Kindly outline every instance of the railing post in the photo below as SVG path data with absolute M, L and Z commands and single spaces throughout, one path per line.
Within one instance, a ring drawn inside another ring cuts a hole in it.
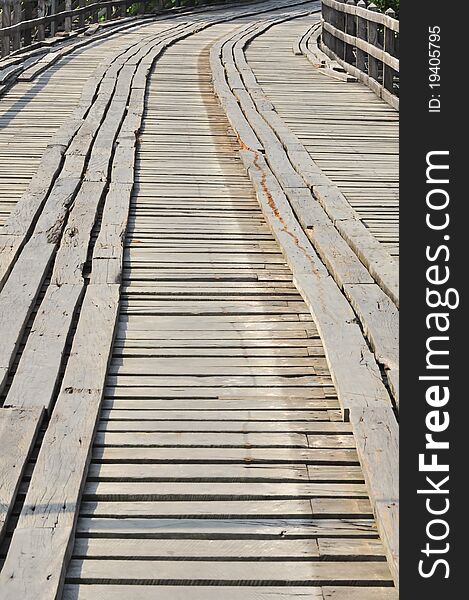
M 97 23 L 99 19 L 99 7 L 96 7 L 92 9 L 91 19 L 92 23 Z
M 9 27 L 11 24 L 11 7 L 10 0 L 2 0 L 2 27 Z M 4 32 L 2 42 L 2 56 L 7 56 L 10 52 L 10 34 Z
M 55 19 L 51 21 L 50 26 L 50 32 L 52 37 L 56 35 L 57 29 L 57 20 Z M 50 14 L 54 16 L 57 12 L 57 0 L 50 0 Z
M 334 21 L 336 22 L 332 25 L 338 29 L 343 32 L 345 32 L 345 13 L 337 10 L 338 11 L 334 11 L 335 15 Z M 336 53 L 339 58 L 345 59 L 346 43 L 336 38 Z M 341 3 L 345 3 L 346 0 L 337 0 Z
M 367 42 L 367 23 L 365 19 L 357 14 L 356 37 Z M 363 72 L 366 72 L 366 54 L 362 49 L 357 48 L 356 52 L 357 64 L 356 62 L 357 68 Z M 367 4 L 362 0 L 358 0 L 357 7 L 365 9 Z
M 384 33 L 384 51 L 392 56 L 395 56 L 395 36 L 394 31 L 385 26 Z M 394 70 L 383 62 L 383 85 L 385 89 L 394 94 Z M 396 14 L 392 8 L 390 8 L 384 13 L 391 18 L 395 18 Z
M 372 21 L 368 21 L 368 42 L 374 46 L 379 48 L 378 39 L 378 24 Z M 379 80 L 379 61 L 375 58 L 369 55 L 368 58 L 368 75 L 377 81 Z M 368 10 L 374 12 L 378 12 L 378 7 L 373 3 L 368 6 Z
M 85 24 L 85 12 L 83 12 L 79 14 L 78 19 L 78 25 L 79 29 L 80 29 L 84 28 Z M 78 8 L 84 8 L 86 5 L 86 0 L 79 0 Z
M 356 36 L 356 16 L 353 14 L 346 14 L 346 33 L 354 37 Z M 354 50 L 354 46 L 349 44 L 345 44 L 345 59 L 348 63 L 353 65 L 355 62 Z M 355 6 L 355 0 L 347 0 L 347 5 L 351 6 Z
M 335 51 L 335 38 L 323 28 L 321 35 L 321 39 L 322 43 L 328 47 L 331 51 Z M 322 23 L 329 23 L 333 25 L 334 21 L 334 11 L 328 6 L 322 4 Z
M 22 19 L 22 9 L 21 0 L 14 0 L 13 10 L 12 25 L 20 23 Z M 21 33 L 19 29 L 18 29 L 12 33 L 12 49 L 16 50 L 20 48 L 21 37 Z
M 70 33 L 72 28 L 72 18 L 71 16 L 67 16 L 64 20 L 64 28 L 65 32 Z M 65 0 L 65 6 L 64 4 L 65 11 L 70 11 L 72 8 L 72 0 Z
M 26 0 L 24 3 L 24 20 L 27 21 L 32 19 L 32 0 Z M 23 31 L 23 44 L 25 47 L 31 44 L 32 36 L 31 27 Z
M 43 17 L 46 15 L 46 9 L 45 0 L 38 0 L 38 18 Z M 44 41 L 45 37 L 45 27 L 44 23 L 40 23 L 37 27 L 37 33 L 38 41 Z

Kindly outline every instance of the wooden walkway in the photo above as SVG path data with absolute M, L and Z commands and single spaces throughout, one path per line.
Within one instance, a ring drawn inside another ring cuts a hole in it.
M 27 82 L 18 80 L 0 100 L 0 206 L 3 221 L 0 230 L 0 443 L 6 450 L 0 458 L 0 600 L 125 600 L 239 599 L 396 600 L 398 581 L 397 515 L 398 293 L 392 249 L 378 224 L 388 219 L 391 232 L 395 216 L 382 211 L 374 221 L 350 192 L 351 187 L 335 177 L 328 162 L 345 158 L 316 156 L 317 143 L 304 139 L 299 117 L 314 126 L 298 107 L 303 95 L 311 115 L 317 114 L 306 80 L 309 72 L 314 96 L 335 97 L 328 80 L 301 57 L 290 54 L 292 41 L 316 20 L 318 3 L 269 0 L 133 24 L 128 31 L 89 43 Z M 301 85 L 291 81 L 291 101 L 271 78 L 272 63 L 286 78 L 290 58 L 301 61 Z M 394 137 L 396 114 L 366 93 Z M 371 182 L 396 177 L 395 162 L 382 160 Z M 328 140 L 340 139 L 340 125 L 333 123 Z M 362 84 L 339 81 L 359 96 Z M 373 158 L 363 149 L 363 170 Z M 43 110 L 52 116 L 34 126 Z M 6 166 L 13 156 L 17 169 Z
M 1 98 L 0 126 L 0 225 L 2 225 L 12 209 L 25 191 L 31 179 L 36 172 L 45 149 L 54 134 L 70 117 L 78 104 L 83 87 L 100 63 L 138 40 L 144 29 L 143 25 L 138 31 L 125 32 L 90 44 L 66 57 L 30 81 L 20 81 Z M 169 24 L 160 24 L 160 29 L 169 28 Z M 153 23 L 152 30 L 158 27 Z
M 253 40 L 247 54 L 247 59 L 264 91 L 288 126 L 300 139 L 315 162 L 337 185 L 369 229 L 396 260 L 399 253 L 398 211 L 399 207 L 398 172 L 398 113 L 381 100 L 370 90 L 360 83 L 346 82 L 313 68 L 305 56 L 295 55 L 292 51 L 297 40 L 321 17 L 317 14 L 277 24 Z

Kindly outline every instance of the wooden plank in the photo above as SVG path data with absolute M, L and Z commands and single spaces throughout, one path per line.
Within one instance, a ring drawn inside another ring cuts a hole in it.
M 106 558 L 123 559 L 132 557 L 140 560 L 180 558 L 206 559 L 215 558 L 261 558 L 308 559 L 315 559 L 319 557 L 318 542 L 313 538 L 293 539 L 159 539 L 156 544 L 154 540 L 138 539 L 123 539 L 109 538 L 105 539 L 93 538 L 76 538 L 73 554 L 75 558 L 101 559 Z M 358 542 L 369 543 L 371 540 L 357 540 Z M 349 538 L 348 542 L 353 543 Z
M 76 197 L 66 225 L 58 252 L 54 264 L 54 268 L 51 278 L 51 283 L 60 286 L 64 284 L 83 284 L 83 270 L 87 257 L 92 229 L 96 220 L 98 207 L 106 185 L 101 182 L 97 183 L 84 181 Z
M 271 562 L 263 561 L 254 563 L 221 561 L 213 569 L 213 563 L 201 561 L 125 561 L 125 570 L 123 561 L 109 560 L 105 561 L 83 560 L 71 560 L 68 576 L 70 583 L 81 581 L 88 583 L 95 583 L 102 581 L 108 583 L 165 583 L 170 582 L 176 584 L 195 580 L 207 584 L 214 580 L 219 583 L 252 582 L 266 581 L 271 584 L 278 584 L 286 581 L 297 584 L 331 582 L 349 584 L 359 581 L 363 585 L 377 583 L 382 585 L 389 582 L 389 571 L 385 563 L 379 562 L 352 563 L 344 562 L 330 563 L 326 561 Z
M 22 248 L 34 225 L 34 219 L 42 207 L 59 171 L 65 147 L 57 144 L 50 144 L 45 150 L 36 175 L 32 180 L 28 188 L 11 212 L 9 217 L 0 232 L 0 290 L 4 284 L 18 255 Z
M 77 147 L 73 152 L 81 151 L 85 154 L 68 154 L 64 166 L 64 172 L 72 177 L 58 177 L 45 203 L 43 211 L 38 220 L 32 237 L 25 247 L 16 263 L 0 297 L 0 319 L 10 313 L 7 326 L 6 343 L 3 347 L 3 354 L 0 358 L 0 366 L 3 376 L 0 382 L 0 390 L 5 384 L 7 371 L 11 365 L 25 325 L 29 316 L 55 249 L 59 242 L 70 205 L 80 184 L 76 177 L 81 175 L 88 150 L 85 146 L 81 150 Z M 100 195 L 103 191 L 103 185 L 91 186 L 85 182 L 82 193 L 77 199 L 74 215 L 83 209 L 83 203 L 88 201 L 90 194 L 93 202 L 87 204 L 88 221 L 84 223 L 82 235 L 79 234 L 77 224 L 72 220 L 69 230 L 70 235 L 66 235 L 64 245 L 52 278 L 59 284 L 63 283 L 63 268 L 67 269 L 70 258 L 67 254 L 67 240 L 72 239 L 72 243 L 68 245 L 77 256 L 77 270 L 82 270 L 87 251 L 87 240 L 95 218 Z M 85 130 L 89 119 L 96 119 L 95 123 L 99 126 L 105 114 L 107 102 L 102 102 L 96 118 L 91 111 L 83 122 Z M 114 127 L 120 123 L 114 113 L 111 117 L 105 118 L 100 130 L 110 121 Z M 67 171 L 67 159 L 79 158 L 78 162 L 74 163 L 71 171 Z M 30 253 L 34 254 L 34 268 L 30 266 L 31 260 Z M 70 317 L 73 313 L 74 305 L 68 312 Z M 15 311 L 11 307 L 11 302 L 15 302 Z M 58 349 L 56 354 L 61 355 L 63 350 Z M 81 252 L 76 250 L 81 242 Z M 15 319 L 11 319 L 11 314 L 15 314 Z M 76 283 L 73 278 L 68 281 Z M 66 264 L 61 263 L 62 257 Z M 78 273 L 79 281 L 82 276 Z
M 329 391 L 329 396 L 336 397 L 335 391 L 331 391 L 332 383 L 327 385 L 319 384 L 309 387 L 282 386 L 277 388 L 269 387 L 264 388 L 251 385 L 245 387 L 223 388 L 208 386 L 198 389 L 188 386 L 169 385 L 160 387 L 159 391 L 153 386 L 140 385 L 137 380 L 133 386 L 119 387 L 109 385 L 106 389 L 106 397 L 111 398 L 117 398 L 121 399 L 158 397 L 167 399 L 180 398 L 204 399 L 217 398 L 223 399 L 232 398 L 278 398 L 284 400 L 291 397 L 302 398 L 311 398 L 324 397 L 324 390 Z
M 188 376 L 216 376 L 220 375 L 233 376 L 240 376 L 244 375 L 251 376 L 288 376 L 292 375 L 302 376 L 322 374 L 327 375 L 327 367 L 318 367 L 314 365 L 262 366 L 254 364 L 251 365 L 247 364 L 238 366 L 228 364 L 224 367 L 219 365 L 212 365 L 209 361 L 201 365 L 192 365 L 191 361 L 185 361 L 181 360 L 180 364 L 173 364 L 168 360 L 159 363 L 156 361 L 146 361 L 141 364 L 139 360 L 126 359 L 119 365 L 110 364 L 110 375 L 114 375 L 123 377 L 128 376 L 151 376 L 151 374 L 160 372 L 168 376 L 180 375 L 181 377 Z M 326 373 L 321 373 L 322 369 Z M 155 370 L 151 369 L 154 365 Z
M 226 539 L 248 537 L 260 539 L 265 538 L 271 539 L 275 537 L 285 539 L 303 537 L 319 538 L 323 537 L 360 538 L 369 538 L 377 537 L 376 527 L 372 519 L 313 519 L 309 520 L 281 519 L 246 519 L 242 520 L 234 519 L 178 519 L 83 519 L 78 520 L 77 531 L 81 536 L 102 537 L 135 538 L 135 530 L 139 532 L 138 539 L 150 539 L 192 537 L 207 539 L 221 538 Z
M 341 145 L 341 154 L 367 174 L 367 181 L 361 182 L 364 189 L 359 194 L 369 196 L 369 203 L 378 204 L 372 200 L 379 192 L 372 189 L 372 181 L 381 173 L 382 165 L 376 166 L 376 157 L 385 158 L 387 162 L 392 156 L 379 154 L 383 139 L 375 143 L 370 155 L 364 149 L 364 136 L 373 135 L 378 126 L 375 119 L 394 121 L 392 113 L 378 102 L 374 103 L 369 92 L 359 86 L 349 87 L 338 84 L 326 92 L 322 77 L 311 72 L 287 52 L 287 45 L 294 35 L 289 28 L 279 25 L 250 45 L 247 54 L 257 75 L 268 93 L 270 100 L 274 100 L 279 112 L 307 145 L 307 130 L 312 140 L 306 148 L 316 161 L 335 183 L 335 187 L 340 186 L 362 218 L 361 207 L 355 200 L 356 188 L 352 191 L 344 188 L 349 182 L 339 181 L 333 169 L 337 153 L 324 156 L 318 144 L 328 132 L 330 137 L 326 142 L 330 147 Z M 357 221 L 366 235 L 361 235 L 353 220 L 341 221 L 347 217 L 351 220 L 351 215 L 336 209 L 335 224 L 349 244 L 358 252 L 358 248 L 350 243 L 346 228 L 341 226 L 342 222 L 353 232 L 358 244 L 364 246 L 372 264 L 371 270 L 374 264 L 389 277 L 387 265 L 391 257 L 384 247 L 375 240 L 374 248 L 367 243 L 374 240 L 372 233 L 381 239 L 379 230 L 372 226 L 369 230 Z M 304 87 L 286 103 L 281 84 L 276 78 L 288 76 L 293 70 L 298 80 L 309 80 L 309 88 Z M 271 62 L 265 60 L 262 53 L 263 45 L 275 41 L 276 70 L 280 75 L 275 77 L 271 71 Z M 289 158 L 297 160 L 299 167 L 304 161 L 304 152 L 292 153 Z M 348 141 L 350 136 L 342 134 L 344 129 L 356 128 L 353 142 Z M 319 184 L 318 175 L 311 171 L 313 183 Z M 369 267 L 362 254 L 358 254 L 361 260 Z M 370 221 L 365 217 L 365 224 L 370 228 Z M 398 282 L 397 270 L 393 282 Z M 381 260 L 387 254 L 387 262 Z M 346 99 L 342 104 L 338 98 Z M 397 162 L 393 171 L 397 173 Z M 302 168 L 305 174 L 306 163 Z M 324 181 L 324 188 L 329 188 Z M 346 165 L 342 158 L 341 164 Z
M 43 412 L 42 408 L 22 409 L 2 407 L 0 411 L 0 443 L 2 450 L 0 457 L 0 540 L 2 540 L 6 531 L 7 522 L 12 510 L 23 474 L 37 435 L 42 420 Z
M 89 150 L 86 146 L 89 142 L 88 137 L 80 138 L 80 133 L 74 142 L 74 149 L 68 154 L 63 168 L 71 177 L 58 177 L 44 205 L 44 209 L 37 222 L 33 236 L 28 242 L 16 263 L 0 297 L 0 319 L 9 319 L 5 322 L 6 340 L 0 360 L 1 375 L 0 390 L 5 385 L 7 372 L 13 361 L 24 328 L 38 294 L 54 251 L 60 240 L 70 205 L 81 182 L 76 177 L 81 176 L 84 166 L 84 160 Z M 100 183 L 91 185 L 86 180 L 73 208 L 73 216 L 53 274 L 53 281 L 59 285 L 65 282 L 76 283 L 81 282 L 81 274 L 88 250 L 88 241 L 104 185 Z M 112 145 L 115 133 L 106 132 L 107 122 L 112 124 L 112 132 L 119 124 L 120 120 L 114 111 L 111 116 L 104 117 L 108 101 L 98 102 L 99 108 L 96 116 L 90 111 L 82 124 L 85 131 L 89 121 L 95 119 L 96 126 L 101 125 L 100 131 Z M 73 289 L 74 301 L 66 307 L 68 320 L 59 324 L 61 335 L 56 347 L 54 357 L 46 360 L 54 362 L 57 373 L 60 367 L 60 360 L 71 319 L 78 299 L 77 292 Z M 70 250 L 75 256 L 75 275 L 70 272 Z M 67 171 L 67 160 L 76 158 L 80 159 L 74 162 L 71 171 Z M 111 158 L 111 149 L 108 145 L 108 141 L 103 141 L 108 151 L 108 162 Z M 115 102 L 114 109 L 119 106 L 123 112 L 125 107 L 122 102 Z M 98 149 L 102 147 L 99 132 L 96 142 Z M 83 229 L 79 229 L 77 219 L 82 220 Z M 53 386 L 57 375 L 49 382 Z M 79 213 L 84 210 L 87 220 Z M 45 399 L 45 405 L 50 404 L 50 400 Z M 88 166 L 87 174 L 92 167 Z M 15 311 L 11 309 L 15 303 Z M 13 320 L 11 314 L 16 315 Z
M 348 557 L 352 556 L 358 559 L 366 557 L 370 557 L 378 560 L 384 556 L 383 547 L 379 540 L 349 539 L 318 539 L 319 554 L 323 557 L 338 559 L 341 557 Z
M 95 78 L 87 88 L 82 96 L 80 103 L 75 112 L 76 118 L 74 116 L 63 125 L 53 138 L 41 164 L 38 173 L 31 183 L 29 192 L 31 192 L 31 186 L 36 186 L 38 181 L 42 181 L 47 180 L 47 186 L 49 186 L 54 175 L 54 170 L 49 173 L 50 177 L 46 177 L 49 165 L 54 168 L 57 169 L 60 164 L 60 155 L 58 164 L 54 156 L 50 156 L 52 150 L 61 148 L 62 155 L 76 131 L 83 123 L 82 119 L 93 100 L 94 95 L 99 85 L 102 75 L 101 77 Z M 41 207 L 41 202 L 45 193 L 41 193 L 37 200 L 35 197 L 33 203 L 29 197 L 25 197 L 23 201 L 18 206 L 21 210 L 17 216 L 12 215 L 13 222 L 11 218 L 7 223 L 7 231 L 13 226 L 16 227 L 15 223 L 19 221 L 23 229 L 26 224 L 29 228 L 33 217 L 37 214 Z M 23 242 L 21 235 L 18 240 L 20 246 Z M 52 163 L 47 159 L 53 158 Z
M 232 500 L 251 499 L 256 500 L 279 498 L 319 498 L 326 497 L 367 498 L 366 485 L 354 483 L 336 483 L 332 484 L 312 482 L 294 483 L 283 483 L 232 482 L 226 483 L 214 482 L 210 483 L 162 482 L 114 482 L 88 481 L 84 489 L 84 495 L 89 499 L 98 499 L 102 501 L 115 501 L 120 500 L 137 501 L 205 499 Z
M 367 484 L 371 492 L 370 497 L 376 517 L 381 537 L 385 547 L 389 566 L 397 587 L 399 580 L 399 479 L 397 467 L 399 460 L 398 427 L 390 406 L 377 409 L 365 410 L 351 409 L 350 419 L 353 426 L 358 452 Z
M 276 166 L 279 160 L 278 155 L 281 150 L 277 147 L 275 161 L 271 159 L 276 140 L 273 141 L 261 123 L 260 128 L 253 127 L 266 148 L 266 156 L 277 177 L 282 184 L 285 192 L 303 227 L 307 232 L 316 249 L 339 285 L 341 285 L 356 311 L 364 327 L 365 333 L 370 340 L 378 361 L 389 368 L 389 361 L 397 368 L 397 350 L 393 352 L 396 342 L 385 341 L 382 328 L 378 325 L 383 314 L 379 307 L 390 303 L 384 294 L 380 295 L 381 302 L 371 303 L 366 296 L 358 294 L 358 288 L 346 284 L 355 281 L 370 282 L 372 278 L 364 279 L 357 265 L 364 270 L 361 264 L 347 246 L 320 207 L 314 205 L 309 193 L 298 188 L 290 189 L 284 181 L 285 166 L 279 171 Z M 273 127 L 286 146 L 296 149 L 301 146 L 298 139 L 290 135 L 276 113 L 260 108 L 264 117 Z M 235 91 L 248 118 L 259 124 L 252 103 L 246 101 L 246 97 L 241 94 L 240 90 Z M 236 56 L 243 69 L 247 69 L 252 73 L 240 51 Z M 242 38 L 244 44 L 256 34 L 251 34 Z M 353 214 L 348 214 L 356 223 L 360 223 Z M 397 338 L 397 332 L 393 332 L 392 339 Z M 397 328 L 397 321 L 391 327 Z M 242 49 L 241 41 L 237 44 Z M 343 206 L 347 205 L 344 198 Z M 341 214 L 342 220 L 345 215 Z
M 227 470 L 230 463 L 260 464 L 275 461 L 278 465 L 302 462 L 308 466 L 309 480 L 336 481 L 345 481 L 349 480 L 362 481 L 363 477 L 358 466 L 353 463 L 340 464 L 341 462 L 335 451 L 336 447 L 332 441 L 330 450 L 327 444 L 327 438 L 335 436 L 323 436 L 326 440 L 323 448 L 267 447 L 252 447 L 248 448 L 238 447 L 229 448 L 216 446 L 210 447 L 192 446 L 188 452 L 187 447 L 118 446 L 95 446 L 93 450 L 93 459 L 104 463 L 129 464 L 144 462 L 148 464 L 194 464 L 206 462 L 223 464 Z
M 2 344 L 0 348 L 0 376 L 4 375 L 0 381 L 0 390 L 3 390 L 6 384 L 6 376 L 13 363 L 22 335 L 45 277 L 46 271 L 53 258 L 55 243 L 49 243 L 46 239 L 35 236 L 28 243 L 21 254 L 21 260 L 16 262 L 13 271 L 0 293 L 0 328 L 2 332 Z
M 356 252 L 360 259 L 367 267 L 375 280 L 383 290 L 392 300 L 397 307 L 399 307 L 399 282 L 397 265 L 394 260 L 390 259 L 389 255 L 369 232 L 363 234 L 363 228 L 359 225 L 360 221 L 351 219 L 345 220 L 341 219 L 336 221 L 336 225 L 343 237 Z M 323 192 L 315 188 L 315 191 L 320 197 Z
M 235 387 L 255 387 L 264 388 L 293 386 L 298 388 L 317 385 L 331 385 L 331 380 L 329 376 L 315 381 L 310 376 L 280 375 L 274 376 L 250 374 L 252 375 L 224 375 L 212 376 L 208 375 L 194 376 L 147 376 L 144 386 L 157 388 L 176 386 L 185 387 L 189 386 L 198 387 L 216 387 L 229 389 Z M 138 376 L 118 376 L 111 375 L 107 384 L 111 386 L 134 387 L 138 380 Z M 383 394 L 370 395 L 364 394 L 358 397 L 357 402 L 361 399 L 371 403 L 379 401 Z M 349 402 L 353 401 L 354 395 L 353 388 L 350 383 L 346 389 L 349 395 Z M 373 357 L 369 356 L 369 367 L 374 370 L 376 364 Z M 376 383 L 376 391 L 380 391 L 380 386 Z M 349 361 L 353 364 L 353 352 Z M 361 347 L 366 354 L 366 345 Z
M 361 589 L 346 586 L 340 587 L 326 586 L 322 588 L 324 600 L 397 600 L 399 596 L 397 590 L 393 588 L 376 587 Z
M 83 293 L 83 289 L 81 285 L 65 284 L 60 286 L 54 285 L 49 286 L 34 322 L 21 357 L 6 400 L 9 405 L 23 408 L 40 407 L 50 410 L 60 372 L 67 339 L 71 327 L 75 309 Z
M 74 528 L 77 510 L 90 453 L 90 448 L 104 387 L 105 377 L 113 335 L 119 296 L 118 286 L 88 286 L 82 310 L 59 396 L 41 447 L 23 508 L 10 547 L 0 579 L 5 598 L 26 597 L 31 589 L 29 582 L 35 581 L 34 594 L 40 598 L 54 597 L 63 580 L 65 567 L 71 548 L 71 539 Z
M 178 399 L 170 401 L 154 398 L 143 401 L 136 399 L 104 399 L 103 410 L 126 411 L 135 409 L 157 411 L 162 418 L 173 418 L 179 411 L 183 411 L 187 418 L 198 418 L 216 414 L 217 417 L 238 413 L 238 411 L 252 411 L 244 413 L 251 418 L 254 418 L 263 411 L 268 411 L 282 419 L 285 411 L 295 412 L 300 416 L 308 417 L 308 410 L 317 409 L 325 410 L 338 407 L 337 399 L 314 398 L 308 399 L 289 398 L 284 401 L 280 399 L 259 398 L 255 400 L 247 398 L 227 399 L 222 398 L 199 400 L 195 403 L 191 400 Z M 114 356 L 118 353 L 114 345 Z
M 290 411 L 274 410 L 270 411 L 254 410 L 250 411 L 234 410 L 217 410 L 197 411 L 187 405 L 184 410 L 174 411 L 151 410 L 150 407 L 140 405 L 134 406 L 129 410 L 121 409 L 108 410 L 104 407 L 100 419 L 116 421 L 129 421 L 133 420 L 146 421 L 150 420 L 179 421 L 239 421 L 285 421 L 289 422 L 298 421 L 308 422 L 328 419 L 327 408 L 323 407 L 317 411 L 308 410 Z M 338 408 L 334 405 L 333 409 Z
M 308 442 L 305 434 L 292 432 L 274 433 L 259 432 L 237 433 L 226 432 L 218 433 L 202 432 L 197 433 L 191 432 L 162 432 L 158 433 L 150 432 L 98 432 L 95 441 L 96 445 L 129 446 L 173 446 L 218 447 L 243 446 L 247 444 L 251 447 L 277 447 L 308 447 Z M 318 423 L 317 431 L 327 434 L 330 430 L 341 430 L 332 426 L 341 423 L 324 422 Z M 350 458 L 351 454 L 346 452 L 341 457 L 334 454 L 335 460 L 345 457 Z M 310 425 L 309 430 L 314 428 Z
M 315 429 L 311 424 L 314 421 L 304 422 L 305 423 L 292 421 L 288 422 L 262 421 L 179 421 L 124 420 L 120 421 L 101 421 L 98 427 L 99 431 L 114 432 L 128 432 L 141 431 L 150 432 L 154 431 L 159 432 L 169 431 L 178 432 L 218 432 L 222 433 L 235 432 L 241 433 L 243 431 L 247 433 L 262 432 L 282 432 L 287 433 L 294 432 L 309 433 Z M 329 420 L 329 415 L 322 414 L 314 420 L 319 422 Z
M 213 464 L 202 465 L 194 464 L 147 464 L 143 465 L 133 464 L 126 465 L 124 476 L 122 464 L 91 464 L 88 473 L 89 479 L 104 481 L 116 481 L 125 480 L 138 482 L 163 480 L 167 481 L 185 479 L 194 481 L 203 479 L 235 481 L 244 479 L 261 481 L 265 480 L 275 481 L 280 479 L 284 481 L 308 481 L 308 473 L 305 465 L 288 465 L 278 466 L 274 464 L 265 463 L 261 465 L 241 464 Z
M 391 376 L 396 382 L 399 371 L 399 313 L 392 301 L 375 285 L 346 285 L 344 290 L 364 326 L 365 333 L 370 342 L 377 359 L 388 372 L 392 372 Z M 398 389 L 395 389 L 393 395 L 399 405 Z
M 327 499 L 302 500 L 300 499 L 260 501 L 256 500 L 236 501 L 210 501 L 160 502 L 156 503 L 150 502 L 84 502 L 80 508 L 82 517 L 126 518 L 131 517 L 176 517 L 184 514 L 187 518 L 203 517 L 208 518 L 226 517 L 235 518 L 244 518 L 249 516 L 259 518 L 279 517 L 284 518 L 308 518 L 313 515 L 334 518 L 345 518 L 372 517 L 372 510 L 368 500 L 344 499 Z M 344 549 L 342 556 L 348 557 L 349 553 Z
M 154 600 L 155 588 L 145 585 L 92 585 L 67 584 L 64 590 L 64 600 L 103 600 L 111 597 L 115 600 L 127 600 L 131 595 L 138 594 L 139 600 Z M 272 595 L 280 595 L 286 600 L 297 600 L 301 598 L 312 600 L 323 600 L 322 592 L 320 587 L 303 586 L 299 587 L 290 586 L 286 587 L 258 586 L 229 586 L 223 585 L 223 597 L 227 600 L 271 600 Z M 203 598 L 207 600 L 217 600 L 220 596 L 220 590 L 218 586 L 158 585 L 158 597 L 162 600 L 199 600 Z M 383 595 L 383 600 L 394 600 L 395 596 L 387 598 Z

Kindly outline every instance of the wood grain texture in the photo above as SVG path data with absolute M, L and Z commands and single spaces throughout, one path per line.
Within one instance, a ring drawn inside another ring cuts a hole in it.
M 18 408 L 0 408 L 0 441 L 2 448 L 0 459 L 0 541 L 6 532 L 7 521 L 10 516 L 23 473 L 40 426 L 43 414 L 42 408 L 17 409 Z
M 59 197 L 32 217 L 42 236 L 52 234 L 55 243 L 50 265 L 18 348 L 22 354 L 2 371 L 10 375 L 9 400 L 35 402 L 51 411 L 35 460 L 26 465 L 19 498 L 24 501 L 18 521 L 10 519 L 11 543 L 0 578 L 5 598 L 88 600 L 111 597 L 219 597 L 265 600 L 270 596 L 319 598 L 350 588 L 350 598 L 358 589 L 364 598 L 395 598 L 393 583 L 368 491 L 374 484 L 361 468 L 353 424 L 344 422 L 336 387 L 338 374 L 329 370 L 333 361 L 344 363 L 339 380 L 350 404 L 365 407 L 389 400 L 380 387 L 367 387 L 366 371 L 377 372 L 345 296 L 335 297 L 336 286 L 296 221 L 289 202 L 304 203 L 303 180 L 272 133 L 274 124 L 288 138 L 288 133 L 275 118 L 264 132 L 275 151 L 270 158 L 278 179 L 267 172 L 264 158 L 246 150 L 239 156 L 239 130 L 261 149 L 261 139 L 249 124 L 244 129 L 237 98 L 225 97 L 225 106 L 235 114 L 230 125 L 213 92 L 209 47 L 228 36 L 231 42 L 218 48 L 226 58 L 242 59 L 236 36 L 264 26 L 264 18 L 277 20 L 318 10 L 315 2 L 272 1 L 197 12 L 189 19 L 174 17 L 169 28 L 150 22 L 115 40 L 116 57 L 107 55 L 83 88 L 77 116 L 58 132 L 60 169 L 53 182 L 80 178 L 75 197 L 57 228 L 52 215 L 62 215 Z M 248 68 L 227 68 L 230 85 L 249 84 L 249 97 L 238 86 L 239 98 L 252 110 L 274 112 Z M 361 295 L 371 283 L 367 270 L 344 260 L 340 276 Z M 356 382 L 346 372 L 363 351 L 367 360 Z M 335 356 L 319 336 L 328 341 L 339 335 Z M 20 259 L 33 237 L 29 228 L 25 245 L 15 251 Z M 370 461 L 370 469 L 386 468 L 385 462 Z M 323 317 L 315 321 L 308 298 Z M 322 243 L 332 249 L 335 239 L 324 236 Z M 294 252 L 283 253 L 276 236 Z M 33 399 L 31 390 L 40 385 L 42 392 Z M 393 482 L 386 479 L 380 500 Z M 376 432 L 376 449 L 383 434 Z
M 293 214 L 284 191 L 287 185 L 283 184 L 284 190 L 279 184 L 283 176 L 278 167 L 279 155 L 269 159 L 272 137 L 259 120 L 252 102 L 236 88 L 233 92 L 237 97 L 249 121 L 257 132 L 265 131 L 265 136 L 259 135 L 264 143 L 267 161 L 256 151 L 244 146 L 240 153 L 256 190 L 263 211 L 293 273 L 297 287 L 301 292 L 313 315 L 324 343 L 329 365 L 343 408 L 353 410 L 354 404 L 360 414 L 364 414 L 373 404 L 384 411 L 382 415 L 383 421 L 389 422 L 386 439 L 377 440 L 382 469 L 395 474 L 396 470 L 397 427 L 390 405 L 388 394 L 376 369 L 373 377 L 370 372 L 377 366 L 372 356 L 365 367 L 364 361 L 367 351 L 365 344 L 358 341 L 362 334 L 348 326 L 353 320 L 344 316 L 351 308 L 337 289 L 328 285 L 322 265 L 317 259 Z M 378 500 L 381 496 L 379 476 L 380 469 L 372 458 L 373 452 L 366 442 L 366 438 L 359 435 L 357 440 L 360 459 L 370 491 L 373 505 L 381 529 L 389 529 L 384 537 L 394 577 L 398 582 L 397 563 L 398 552 L 394 540 L 396 529 L 396 505 L 392 502 L 386 505 L 386 516 L 379 511 L 385 506 Z M 212 49 L 211 58 L 212 71 L 217 72 L 223 69 L 222 41 Z M 395 491 L 392 476 L 385 484 L 386 494 L 395 499 Z M 344 349 L 350 349 L 352 353 L 344 371 Z M 326 318 L 327 312 L 333 305 L 335 310 L 330 318 Z M 319 308 L 318 302 L 325 300 L 326 294 L 329 300 Z M 342 310 L 344 315 L 343 321 L 338 325 Z M 353 352 L 359 350 L 360 356 L 353 357 Z M 356 421 L 352 420 L 353 427 L 360 428 Z M 365 394 L 358 398 L 357 390 Z M 352 373 L 353 384 L 348 379 Z
M 63 573 L 70 550 L 70 540 L 75 525 L 76 513 L 88 462 L 94 429 L 99 410 L 112 340 L 119 295 L 118 286 L 102 286 L 88 286 L 82 311 L 60 393 L 42 444 L 25 501 L 0 578 L 5 597 L 26 597 L 31 589 L 29 582 L 34 581 L 34 593 L 41 598 L 54 597 L 63 579 Z

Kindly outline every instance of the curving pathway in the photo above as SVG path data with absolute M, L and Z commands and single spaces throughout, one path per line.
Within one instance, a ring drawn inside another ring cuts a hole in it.
M 395 600 L 397 578 L 394 540 L 396 444 L 393 390 L 381 375 L 382 349 L 345 287 L 327 253 L 318 250 L 294 207 L 285 176 L 298 183 L 281 153 L 276 160 L 266 146 L 259 112 L 253 125 L 242 88 L 231 84 L 239 77 L 235 40 L 271 19 L 295 19 L 265 30 L 245 53 L 267 95 L 274 93 L 260 72 L 270 61 L 251 60 L 276 28 L 286 36 L 303 28 L 318 4 L 271 0 L 140 25 L 69 55 L 29 83 L 17 82 L 0 101 L 5 110 L 0 142 L 4 157 L 14 155 L 20 167 L 0 182 L 5 225 L 0 234 L 0 394 L 0 443 L 11 450 L 0 458 L 0 600 L 65 600 L 217 598 L 256 600 L 307 598 L 322 600 Z M 349 246 L 343 246 L 349 265 L 371 277 Z M 317 200 L 309 193 L 300 195 L 313 208 Z M 60 103 L 52 104 L 62 86 L 67 90 Z M 46 109 L 53 116 L 46 123 L 37 120 Z M 295 129 L 278 104 L 279 114 Z M 390 382 L 394 367 L 386 362 Z

